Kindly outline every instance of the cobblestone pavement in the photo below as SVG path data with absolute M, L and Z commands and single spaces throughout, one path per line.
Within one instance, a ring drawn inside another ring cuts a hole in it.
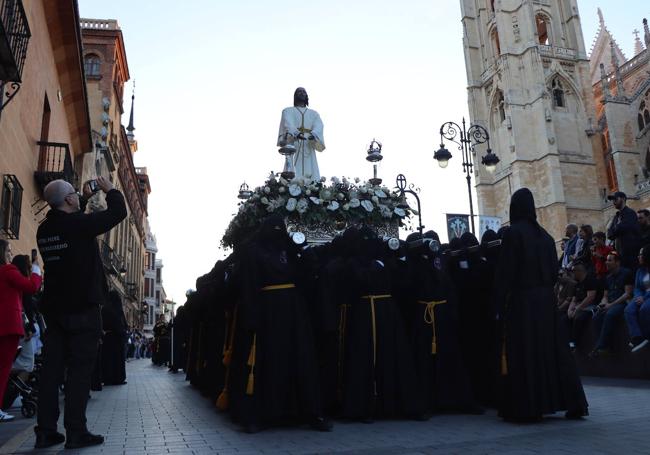
M 84 455 L 101 454 L 250 454 L 254 453 L 287 454 L 333 453 L 350 454 L 536 454 L 589 453 L 650 454 L 650 382 L 596 379 L 590 378 L 585 380 L 591 416 L 583 421 L 568 421 L 560 417 L 548 418 L 541 424 L 519 425 L 504 423 L 491 411 L 482 416 L 449 415 L 437 416 L 426 422 L 404 421 L 379 421 L 373 424 L 336 423 L 332 433 L 318 433 L 305 428 L 277 428 L 253 435 L 242 433 L 214 408 L 213 404 L 184 382 L 182 374 L 173 375 L 145 360 L 131 361 L 127 367 L 128 385 L 105 387 L 102 392 L 93 393 L 88 409 L 88 425 L 91 430 L 106 436 L 104 445 L 78 451 Z M 17 421 L 0 425 L 0 453 L 59 453 L 73 454 L 77 451 L 64 451 L 62 445 L 49 450 L 33 451 L 33 421 L 17 417 Z

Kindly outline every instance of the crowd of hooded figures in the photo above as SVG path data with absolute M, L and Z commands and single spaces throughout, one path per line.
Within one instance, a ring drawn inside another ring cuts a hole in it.
M 270 426 L 305 423 L 322 432 L 332 428 L 329 418 L 368 423 L 383 417 L 425 420 L 435 413 L 482 413 L 486 407 L 497 408 L 499 416 L 507 421 L 534 422 L 548 414 L 563 411 L 568 419 L 587 416 L 587 401 L 556 308 L 554 286 L 559 272 L 555 241 L 536 221 L 533 196 L 526 188 L 512 196 L 509 227 L 484 233 L 481 244 L 470 232 L 435 251 L 430 242 L 439 238 L 435 232 L 414 233 L 392 249 L 369 227 L 349 228 L 329 244 L 301 248 L 292 242 L 281 217 L 270 215 L 252 237 L 197 281 L 197 290 L 179 310 L 175 320 L 174 363 L 184 367 L 189 380 L 248 432 L 255 432 Z

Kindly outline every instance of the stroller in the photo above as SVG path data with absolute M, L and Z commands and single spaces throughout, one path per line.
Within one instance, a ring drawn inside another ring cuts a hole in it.
M 21 378 L 21 371 L 12 371 L 10 376 L 1 409 L 5 410 L 10 407 L 20 394 L 22 403 L 21 408 L 21 414 L 26 418 L 31 418 L 35 416 L 38 407 L 37 400 L 37 393 L 38 371 L 41 365 L 40 358 L 35 358 L 34 371 L 30 373 L 26 381 Z M 21 351 L 22 347 L 19 347 L 16 354 L 16 359 Z

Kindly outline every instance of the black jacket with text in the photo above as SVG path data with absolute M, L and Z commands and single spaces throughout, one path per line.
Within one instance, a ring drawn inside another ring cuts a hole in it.
M 108 292 L 106 279 L 96 237 L 101 234 L 107 232 L 122 221 L 127 214 L 124 198 L 118 190 L 113 189 L 106 194 L 107 210 L 87 214 L 82 212 L 68 213 L 55 209 L 49 211 L 44 222 L 39 227 L 37 233 L 38 247 L 44 263 L 44 294 L 41 309 L 46 314 L 63 314 L 79 312 L 104 303 Z

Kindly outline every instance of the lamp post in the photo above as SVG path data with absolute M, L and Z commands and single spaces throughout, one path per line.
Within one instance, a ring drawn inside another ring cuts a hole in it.
M 462 123 L 462 127 L 454 122 L 446 122 L 440 128 L 440 132 L 441 140 L 440 149 L 434 153 L 434 158 L 438 163 L 441 168 L 446 168 L 449 160 L 452 156 L 451 152 L 445 148 L 444 139 L 454 142 L 458 147 L 462 154 L 462 161 L 463 171 L 466 175 L 468 191 L 472 232 L 475 234 L 475 229 L 473 203 L 471 191 L 471 177 L 474 165 L 473 161 L 474 147 L 480 144 L 487 143 L 487 153 L 481 158 L 481 162 L 486 168 L 491 173 L 495 171 L 497 165 L 500 160 L 492 151 L 490 147 L 490 139 L 488 131 L 483 127 L 477 124 L 471 125 L 467 129 L 464 117 Z
M 419 196 L 417 193 L 419 192 L 419 188 L 417 188 L 412 184 L 407 187 L 407 182 L 406 178 L 403 174 L 399 174 L 396 179 L 396 186 L 400 193 L 400 196 L 404 202 L 405 206 L 408 207 L 408 205 L 405 200 L 406 193 L 413 195 L 416 199 L 418 207 L 418 211 L 419 225 L 418 229 L 421 235 L 424 227 L 422 224 L 421 209 L 421 205 Z

